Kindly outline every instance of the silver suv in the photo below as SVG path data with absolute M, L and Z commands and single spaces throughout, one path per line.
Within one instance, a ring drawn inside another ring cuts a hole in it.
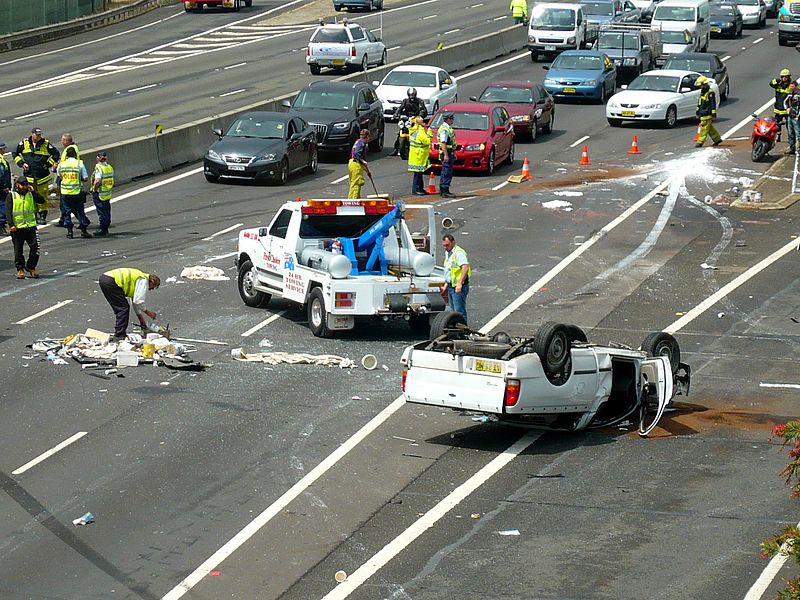
M 320 74 L 322 66 L 338 70 L 354 68 L 366 71 L 370 65 L 384 65 L 387 61 L 387 51 L 383 42 L 369 30 L 356 23 L 349 23 L 344 18 L 342 23 L 322 24 L 314 31 L 309 42 L 307 51 L 306 62 L 309 66 L 311 74 L 316 75 Z

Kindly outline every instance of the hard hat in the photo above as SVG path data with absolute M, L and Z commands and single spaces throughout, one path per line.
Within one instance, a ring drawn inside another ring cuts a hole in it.
M 706 76 L 700 75 L 697 79 L 695 83 L 696 86 L 701 86 L 709 84 L 709 80 Z
M 787 68 L 785 68 L 780 71 L 780 75 L 781 77 L 786 76 L 791 76 L 791 73 L 789 69 Z
M 416 98 L 417 94 L 417 90 L 415 88 L 411 87 L 407 89 L 407 96 L 410 98 Z

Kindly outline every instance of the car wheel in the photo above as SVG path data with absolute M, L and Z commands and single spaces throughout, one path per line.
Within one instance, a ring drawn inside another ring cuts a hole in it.
M 219 177 L 210 173 L 205 173 L 205 179 L 209 182 L 213 183 L 217 183 L 219 181 Z
M 342 6 L 336 5 L 334 5 L 334 9 L 336 12 L 340 12 L 342 10 Z
M 605 83 L 601 84 L 601 88 L 599 100 L 599 104 L 604 105 L 606 102 L 606 94 Z
M 741 24 L 738 30 L 738 34 L 737 32 L 736 37 L 741 37 L 743 34 L 743 27 Z
M 721 92 L 720 97 L 721 95 L 721 100 L 726 101 L 728 98 L 730 90 L 730 80 L 728 79 L 725 84 L 724 90 Z
M 368 12 L 373 12 L 374 8 L 374 5 L 373 0 L 370 0 L 368 6 Z
M 664 122 L 665 128 L 672 128 L 676 126 L 677 120 L 677 110 L 675 106 L 671 105 L 667 110 Z
M 529 128 L 529 139 L 531 143 L 535 142 L 537 137 L 539 125 L 538 127 L 538 122 L 535 118 L 531 120 L 531 125 Z
M 492 175 L 495 169 L 495 150 L 493 147 L 490 151 L 487 162 L 487 166 L 486 175 Z
M 318 166 L 318 151 L 316 147 L 313 147 L 310 154 L 309 158 L 309 162 L 304 171 L 309 174 L 313 174 L 317 172 Z
M 588 341 L 587 337 L 585 333 L 580 327 L 573 325 L 565 325 L 568 337 L 571 342 L 587 343 Z
M 237 279 L 238 283 L 238 288 L 241 298 L 246 305 L 255 308 L 264 308 L 270 301 L 271 295 L 255 289 L 256 276 L 252 261 L 248 260 L 243 262 L 240 266 Z
M 321 72 L 321 67 L 317 64 L 311 64 L 309 65 L 310 69 L 310 73 L 313 75 L 319 75 Z
M 680 350 L 678 342 L 671 334 L 664 332 L 654 332 L 646 336 L 641 345 L 641 350 L 651 357 L 664 356 L 668 357 L 671 365 L 673 374 L 677 372 L 680 364 Z
M 289 170 L 288 161 L 286 157 L 284 157 L 280 164 L 278 173 L 274 176 L 271 182 L 275 185 L 284 186 L 288 180 L 289 174 Z
M 611 118 L 607 118 L 608 124 L 612 127 L 619 127 L 623 124 L 621 119 Z
M 388 54 L 386 49 L 384 49 L 379 64 L 379 66 L 383 66 L 387 64 L 388 60 Z
M 368 70 L 368 57 L 366 53 L 365 53 L 361 62 L 361 70 L 365 72 Z
M 556 385 L 561 385 L 568 379 L 571 354 L 570 350 L 571 344 L 567 329 L 563 324 L 552 322 L 546 322 L 538 330 L 534 339 L 534 352 L 538 355 L 545 374 L 550 382 Z
M 514 161 L 515 153 L 515 144 L 513 140 L 512 140 L 508 156 L 506 159 L 505 164 L 509 165 L 513 165 Z
M 370 151 L 375 152 L 380 152 L 383 148 L 384 144 L 385 132 L 385 126 L 381 126 L 381 129 L 379 130 L 377 138 L 374 140 L 369 142 L 369 147 Z
M 554 109 L 550 112 L 550 117 L 547 124 L 543 126 L 542 131 L 546 134 L 550 134 L 553 132 L 555 115 Z
M 332 337 L 333 333 L 327 326 L 329 315 L 326 311 L 323 295 L 320 287 L 315 287 L 310 293 L 307 308 L 307 312 L 309 327 L 313 335 L 317 337 L 327 338 Z
M 456 329 L 460 325 L 466 327 L 467 323 L 463 315 L 455 311 L 446 310 L 436 315 L 431 322 L 430 329 L 430 339 L 434 340 L 448 333 L 448 330 Z

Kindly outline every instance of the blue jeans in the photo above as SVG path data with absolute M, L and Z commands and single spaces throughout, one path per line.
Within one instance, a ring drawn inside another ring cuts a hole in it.
M 98 218 L 98 223 L 100 231 L 107 231 L 111 221 L 111 207 L 110 200 L 102 201 L 99 198 L 99 192 L 92 192 L 94 207 L 95 205 Z
M 790 151 L 794 151 L 797 149 L 796 142 L 800 137 L 800 120 L 795 119 L 791 118 L 787 118 L 788 143 Z
M 451 309 L 459 313 L 464 317 L 465 321 L 467 320 L 467 316 L 466 301 L 469 290 L 469 283 L 465 283 L 462 287 L 462 292 L 456 293 L 454 285 L 448 285 L 447 292 L 448 290 L 448 302 Z
M 74 215 L 78 221 L 78 224 L 81 229 L 85 229 L 90 223 L 84 211 L 82 196 L 77 194 L 75 195 L 62 195 L 61 197 L 68 209 L 64 217 L 64 226 L 70 230 L 73 226 L 71 216 Z
M 418 192 L 424 192 L 426 191 L 424 183 L 424 174 L 421 172 L 413 172 L 412 189 L 412 194 Z
M 442 166 L 441 171 L 439 184 L 440 192 L 450 191 L 450 186 L 452 181 L 454 161 L 454 153 L 449 151 L 447 160 L 442 162 Z

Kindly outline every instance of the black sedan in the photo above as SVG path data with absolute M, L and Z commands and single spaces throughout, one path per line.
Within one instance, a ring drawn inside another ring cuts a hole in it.
M 718 4 L 712 3 L 710 6 L 710 32 L 712 37 L 729 37 L 733 38 L 742 36 L 743 22 L 742 13 L 736 4 Z
M 715 54 L 700 52 L 686 52 L 672 55 L 663 66 L 664 70 L 670 69 L 692 71 L 700 73 L 707 77 L 715 80 L 718 85 L 720 92 L 720 101 L 727 100 L 730 92 L 730 79 L 725 64 Z
M 290 174 L 302 170 L 308 173 L 315 173 L 318 165 L 318 155 L 315 130 L 300 117 L 276 112 L 259 111 L 245 113 L 236 119 L 224 135 L 218 128 L 213 131 L 220 138 L 207 149 L 204 159 L 204 175 L 209 182 L 217 182 L 221 178 L 267 181 L 279 185 L 285 184 Z

